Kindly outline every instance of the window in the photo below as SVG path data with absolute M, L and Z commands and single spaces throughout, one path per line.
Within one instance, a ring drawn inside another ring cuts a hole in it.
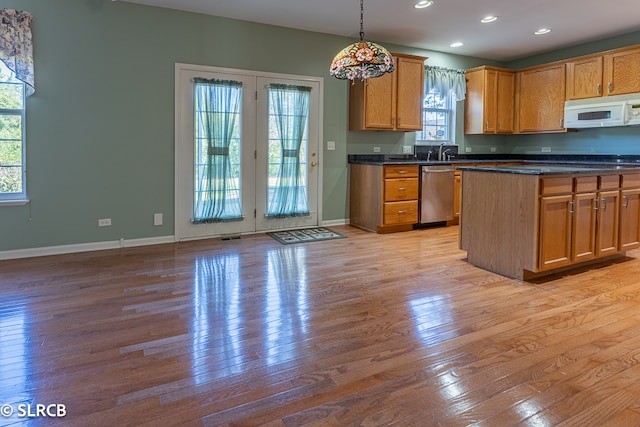
M 447 95 L 443 96 L 435 89 L 431 89 L 425 97 L 423 103 L 423 130 L 417 133 L 416 138 L 418 142 L 430 143 L 434 142 L 451 144 L 455 143 L 455 109 L 456 103 L 453 91 L 449 91 Z
M 0 60 L 0 203 L 7 201 L 17 201 L 26 200 L 25 177 L 25 145 L 24 141 L 25 117 L 25 83 L 15 78 L 14 74 Z

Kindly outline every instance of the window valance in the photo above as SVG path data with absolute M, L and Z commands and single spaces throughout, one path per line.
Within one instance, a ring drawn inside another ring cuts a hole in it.
M 453 91 L 457 101 L 465 100 L 466 88 L 465 71 L 433 66 L 425 66 L 425 82 L 424 86 L 425 90 L 425 95 L 432 89 L 436 89 L 443 96 L 449 93 L 449 91 Z
M 26 84 L 26 92 L 27 96 L 32 95 L 35 89 L 34 76 L 33 49 L 31 25 L 33 15 L 29 12 L 4 8 L 0 10 L 0 58 L 15 75 L 20 80 Z

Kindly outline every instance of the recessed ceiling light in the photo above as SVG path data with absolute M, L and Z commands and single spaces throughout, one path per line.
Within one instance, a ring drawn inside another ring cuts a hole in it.
M 455 42 L 451 44 L 450 47 L 454 47 L 452 48 L 463 46 L 463 42 Z
M 490 16 L 487 16 L 482 19 L 481 20 L 482 23 L 488 23 L 496 21 L 498 18 L 498 16 L 488 15 Z
M 419 9 L 421 8 L 425 8 L 431 6 L 433 3 L 433 1 L 429 0 L 422 0 L 420 1 L 414 5 L 414 7 Z
M 549 33 L 552 30 L 549 28 L 542 28 L 534 32 L 535 35 L 541 35 Z

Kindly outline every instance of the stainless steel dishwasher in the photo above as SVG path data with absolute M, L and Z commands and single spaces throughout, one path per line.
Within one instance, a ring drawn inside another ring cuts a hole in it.
M 427 224 L 452 220 L 454 214 L 453 210 L 454 188 L 454 174 L 455 170 L 453 165 L 426 165 L 422 166 L 420 188 L 420 224 Z

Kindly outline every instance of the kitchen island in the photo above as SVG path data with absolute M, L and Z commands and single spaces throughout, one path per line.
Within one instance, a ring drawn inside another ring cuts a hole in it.
M 460 248 L 467 251 L 469 263 L 505 276 L 522 280 L 592 262 L 623 255 L 626 251 L 640 246 L 640 168 L 624 166 L 519 165 L 515 166 L 461 166 L 462 184 L 460 227 Z

